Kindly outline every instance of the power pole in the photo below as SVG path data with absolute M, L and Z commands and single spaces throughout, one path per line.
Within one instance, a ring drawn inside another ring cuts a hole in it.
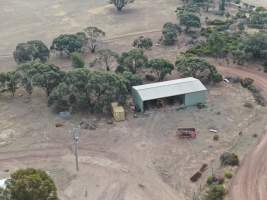
M 72 132 L 74 143 L 74 151 L 76 166 L 76 171 L 79 171 L 78 156 L 78 147 L 80 135 L 80 126 L 79 126 L 75 128 L 73 128 Z

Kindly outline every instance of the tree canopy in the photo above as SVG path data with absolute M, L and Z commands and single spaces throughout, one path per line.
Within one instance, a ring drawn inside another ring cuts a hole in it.
M 94 53 L 96 49 L 100 38 L 105 36 L 105 32 L 102 30 L 96 27 L 92 26 L 85 28 L 84 31 L 86 35 L 87 43 L 88 46 L 92 53 Z
M 49 56 L 49 50 L 43 42 L 38 40 L 32 40 L 34 41 L 29 41 L 25 43 L 21 43 L 16 46 L 16 49 L 13 54 L 15 60 L 18 64 L 33 61 L 37 59 L 38 59 L 42 62 L 46 62 L 48 60 Z
M 257 34 L 249 35 L 244 42 L 244 50 L 247 55 L 248 56 L 254 59 L 266 59 L 267 57 L 267 34 L 265 33 L 255 33 Z
M 98 51 L 97 52 L 97 56 L 96 61 L 104 64 L 107 71 L 110 71 L 110 68 L 111 62 L 118 59 L 119 55 L 115 52 L 109 49 L 102 49 Z
M 125 80 L 122 76 L 113 73 L 103 72 L 96 72 L 98 71 L 91 72 L 86 69 L 77 69 L 67 73 L 63 82 L 58 85 L 53 91 L 49 97 L 49 105 L 57 109 L 68 109 L 71 107 L 75 109 L 87 109 L 92 112 L 108 112 L 110 109 L 110 103 L 114 101 L 124 103 L 126 99 L 126 95 L 128 92 L 127 88 L 127 84 Z
M 176 41 L 179 33 L 181 33 L 181 27 L 176 24 L 169 22 L 168 22 L 163 25 L 162 34 L 162 39 L 164 44 L 167 45 L 173 45 Z
M 11 178 L 6 181 L 6 188 L 2 190 L 2 195 L 5 200 L 58 200 L 56 187 L 52 179 L 44 171 L 30 168 L 26 169 L 18 170 L 17 171 L 11 174 Z
M 44 64 L 36 62 L 31 62 L 33 63 L 28 63 L 23 65 L 17 69 L 17 73 L 21 73 L 22 77 L 27 77 L 32 84 L 32 86 L 34 86 L 42 88 L 46 91 L 47 96 L 49 96 L 52 90 L 61 82 L 64 77 L 64 72 L 60 70 L 60 68 L 54 65 L 50 64 Z
M 200 19 L 197 15 L 190 13 L 184 12 L 186 13 L 183 13 L 179 15 L 178 16 L 180 20 L 180 25 L 184 26 L 186 27 L 185 31 L 188 32 L 190 28 L 197 28 L 201 27 L 201 24 Z
M 178 56 L 175 64 L 178 71 L 184 77 L 193 77 L 198 79 L 205 84 L 214 83 L 222 81 L 222 77 L 213 65 L 210 64 L 206 61 L 202 59 L 196 57 L 188 56 L 180 56 L 179 58 Z
M 138 48 L 145 49 L 149 49 L 153 46 L 153 42 L 151 38 L 146 37 L 142 36 L 139 37 L 133 41 L 133 46 Z
M 167 74 L 171 74 L 171 73 L 174 68 L 173 64 L 171 63 L 167 60 L 160 58 L 158 59 L 151 59 L 148 63 L 148 67 L 152 69 L 152 70 L 156 75 L 159 81 L 162 81 L 165 77 Z
M 111 0 L 109 1 L 111 5 L 112 4 L 116 7 L 118 11 L 121 11 L 126 5 L 134 2 L 136 0 Z
M 81 34 L 63 34 L 54 39 L 50 48 L 51 50 L 60 52 L 61 54 L 64 53 L 69 56 L 73 53 L 76 52 L 80 52 L 83 46 L 84 42 Z
M 123 54 L 118 58 L 119 68 L 123 68 L 123 70 L 129 70 L 133 73 L 136 73 L 137 71 L 137 69 L 143 68 L 146 66 L 148 59 L 144 54 L 143 50 L 139 49 L 133 49 L 128 52 L 121 53 Z

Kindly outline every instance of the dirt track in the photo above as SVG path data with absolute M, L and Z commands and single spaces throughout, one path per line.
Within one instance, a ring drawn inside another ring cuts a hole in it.
M 266 186 L 267 182 L 267 154 L 266 156 L 267 148 L 267 136 L 264 136 L 260 142 L 255 149 L 249 153 L 243 161 L 233 182 L 232 187 L 230 192 L 230 196 L 232 200 L 266 200 L 267 192 Z M 254 79 L 256 84 L 262 91 L 265 97 L 267 97 L 267 76 L 261 72 L 256 72 L 251 70 L 221 67 L 218 68 L 225 74 L 229 74 L 236 75 L 243 77 L 250 77 Z M 265 132 L 267 132 L 267 125 L 265 128 Z

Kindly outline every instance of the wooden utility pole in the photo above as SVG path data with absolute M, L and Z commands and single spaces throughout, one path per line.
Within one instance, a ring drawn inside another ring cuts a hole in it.
M 76 171 L 79 171 L 78 155 L 78 147 L 80 135 L 80 126 L 76 127 L 78 128 L 73 128 L 72 132 L 73 136 L 74 144 L 74 151 L 75 159 L 76 167 Z

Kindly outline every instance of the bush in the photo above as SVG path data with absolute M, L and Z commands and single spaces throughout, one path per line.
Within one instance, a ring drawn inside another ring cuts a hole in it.
M 81 54 L 76 52 L 71 55 L 72 62 L 72 66 L 75 68 L 83 68 L 85 64 L 84 60 L 81 55 Z
M 140 37 L 134 40 L 133 45 L 133 46 L 138 48 L 149 49 L 153 46 L 153 42 L 152 39 L 142 36 L 140 36 Z
M 169 22 L 167 23 L 165 23 L 163 27 L 162 34 L 162 40 L 164 45 L 171 45 L 175 44 L 176 40 L 177 42 L 177 37 L 180 32 L 181 34 L 181 27 L 176 24 Z
M 219 135 L 214 135 L 213 139 L 214 141 L 218 141 L 219 139 Z
M 227 179 L 231 179 L 233 176 L 234 175 L 230 172 L 225 172 L 225 176 Z
M 38 40 L 33 40 L 35 41 L 29 41 L 26 43 L 21 43 L 16 46 L 16 49 L 13 54 L 15 61 L 19 64 L 32 61 L 39 59 L 41 62 L 45 62 L 48 60 L 50 52 L 49 50 L 43 42 Z
M 239 159 L 237 155 L 233 153 L 225 152 L 220 156 L 221 165 L 223 166 L 227 166 L 227 165 L 231 166 L 235 166 L 239 165 Z
M 179 58 L 178 56 L 175 65 L 177 68 L 178 72 L 180 72 L 183 77 L 193 77 L 198 79 L 205 84 L 221 82 L 223 78 L 222 77 L 214 66 L 210 64 L 205 60 L 192 56 L 180 56 Z
M 209 176 L 207 180 L 207 184 L 210 185 L 217 185 L 225 183 L 224 182 L 224 178 L 222 177 L 217 176 L 213 175 L 214 176 Z
M 250 78 L 246 78 L 242 80 L 241 79 L 241 83 L 242 87 L 246 88 L 250 88 L 248 87 L 251 86 L 253 84 L 254 80 Z
M 53 180 L 51 178 L 45 171 L 29 168 L 28 169 L 24 169 L 18 170 L 11 174 L 11 178 L 6 181 L 6 188 L 4 188 L 3 194 L 6 196 L 3 198 L 0 196 L 1 199 L 23 200 L 49 200 L 47 199 L 54 200 L 58 200 L 57 194 L 57 190 Z
M 225 189 L 223 185 L 211 185 L 208 190 L 207 192 L 206 199 L 207 200 L 223 200 L 224 197 L 226 193 Z
M 207 21 L 207 24 L 210 25 L 215 25 L 216 26 L 221 25 L 225 25 L 229 22 L 217 19 L 215 19 L 213 20 Z

